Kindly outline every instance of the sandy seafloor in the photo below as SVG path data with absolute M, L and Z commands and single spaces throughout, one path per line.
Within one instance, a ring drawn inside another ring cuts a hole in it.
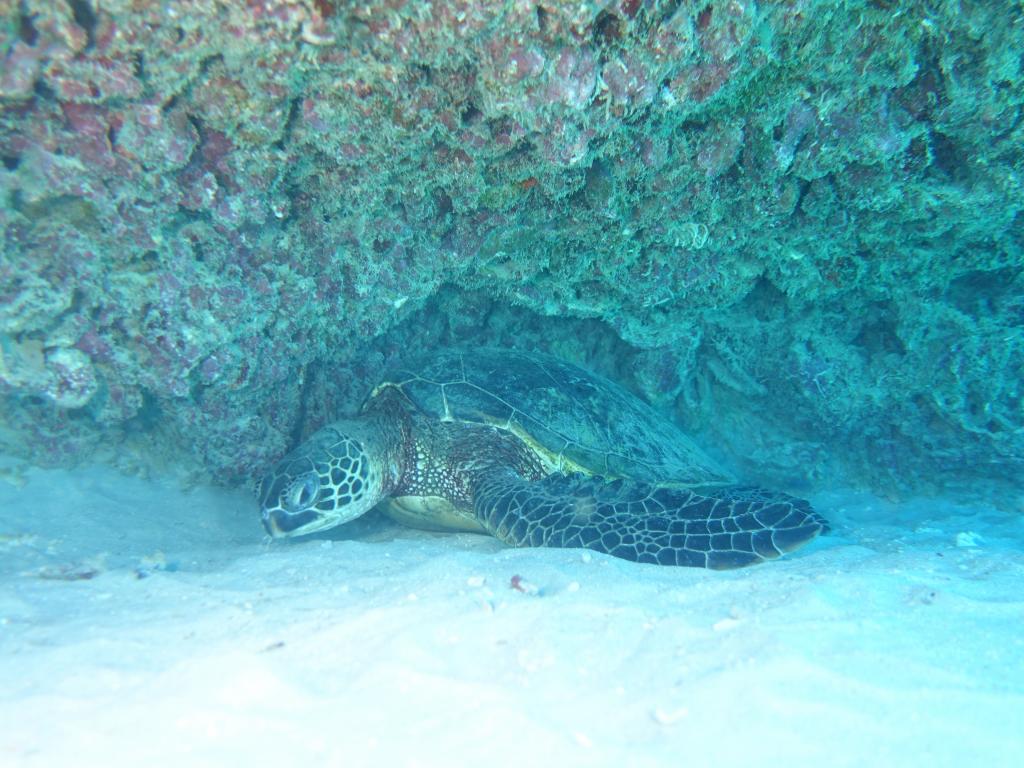
M 267 545 L 248 494 L 127 478 L 105 469 L 7 472 L 0 484 L 0 764 L 5 766 L 320 765 L 355 766 L 764 766 L 1024 766 L 1024 519 L 1017 514 L 926 499 L 892 504 L 863 494 L 839 491 L 812 499 L 835 523 L 836 531 L 783 561 L 727 573 L 643 566 L 577 550 L 512 550 L 485 536 L 422 533 L 370 520 L 321 538 Z

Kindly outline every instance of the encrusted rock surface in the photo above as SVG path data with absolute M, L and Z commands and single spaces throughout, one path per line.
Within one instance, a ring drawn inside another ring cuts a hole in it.
M 40 463 L 102 457 L 130 466 L 189 459 L 196 473 L 235 483 L 280 454 L 302 432 L 354 404 L 391 357 L 439 343 L 505 343 L 548 348 L 625 380 L 751 472 L 792 485 L 858 480 L 899 491 L 926 491 L 935 480 L 1013 479 L 1024 469 L 1024 234 L 1023 19 L 1015 4 L 715 0 L 676 2 L 327 0 L 0 0 L 0 442 Z

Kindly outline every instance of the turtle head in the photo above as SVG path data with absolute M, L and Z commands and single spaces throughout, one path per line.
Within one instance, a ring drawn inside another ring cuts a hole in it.
M 381 430 L 375 421 L 363 419 L 338 421 L 324 428 L 277 463 L 256 485 L 264 528 L 274 538 L 297 536 L 324 530 L 346 523 L 364 514 L 386 496 L 397 480 L 397 467 L 391 457 L 394 453 L 387 444 L 387 430 Z

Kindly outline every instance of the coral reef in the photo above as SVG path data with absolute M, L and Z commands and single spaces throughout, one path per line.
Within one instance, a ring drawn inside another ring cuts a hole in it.
M 751 472 L 791 484 L 855 480 L 906 492 L 983 477 L 1015 479 L 1024 465 L 1024 188 L 1020 170 L 1024 147 L 1024 21 L 1013 4 L 797 0 L 601 0 L 482 1 L 198 0 L 0 0 L 0 445 L 44 463 L 103 456 L 126 465 L 188 460 L 195 474 L 236 483 L 283 452 L 302 431 L 350 406 L 387 361 L 410 350 L 448 342 L 530 344 L 570 356 L 627 381 Z

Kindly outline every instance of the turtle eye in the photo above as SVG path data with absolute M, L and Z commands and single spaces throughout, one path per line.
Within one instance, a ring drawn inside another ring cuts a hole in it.
M 311 472 L 306 474 L 303 478 L 298 478 L 288 493 L 288 506 L 293 510 L 301 510 L 311 505 L 316 499 L 319 489 L 319 481 L 317 475 Z

